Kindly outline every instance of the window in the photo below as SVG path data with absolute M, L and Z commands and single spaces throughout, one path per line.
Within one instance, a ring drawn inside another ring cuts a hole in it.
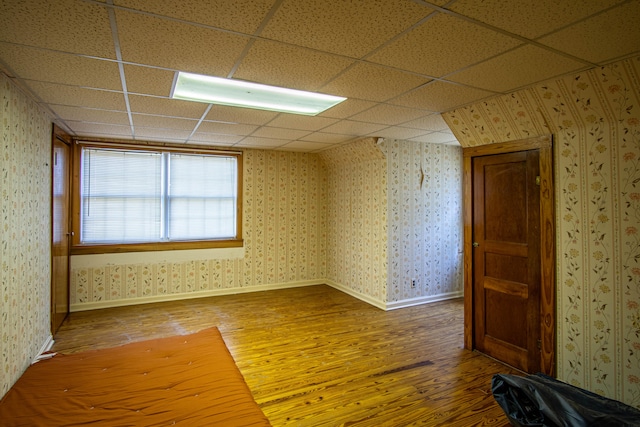
M 74 253 L 112 252 L 210 247 L 240 246 L 240 220 L 239 175 L 241 159 L 240 153 L 222 153 L 141 148 L 114 147 L 83 144 L 77 150 L 76 186 L 74 206 Z

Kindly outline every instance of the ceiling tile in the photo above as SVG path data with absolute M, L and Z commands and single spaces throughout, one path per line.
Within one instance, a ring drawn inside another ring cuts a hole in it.
M 175 72 L 161 69 L 137 66 L 124 64 L 124 72 L 127 85 L 127 89 L 129 93 L 140 94 L 144 94 L 165 97 L 170 97 Z
M 444 14 L 437 14 L 419 26 L 386 46 L 366 59 L 371 61 L 408 70 L 425 75 L 440 77 L 460 68 L 473 64 L 517 46 L 522 43 L 516 39 L 450 15 Z
M 449 128 L 447 124 L 440 114 L 431 114 L 431 115 L 423 117 L 404 123 L 403 122 L 403 127 L 407 127 L 426 130 L 431 131 L 440 131 L 444 130 L 449 131 Z
M 354 137 L 353 135 L 339 134 L 335 133 L 315 132 L 299 139 L 303 141 L 315 142 L 333 144 L 346 142 L 353 139 Z
M 88 87 L 121 91 L 122 87 L 117 62 L 94 59 L 86 57 L 21 46 L 0 42 L 0 61 L 10 64 L 12 71 L 23 79 Z
M 24 0 L 20 1 L 3 1 L 0 5 L 0 41 L 4 41 L 32 46 L 105 58 L 115 59 L 115 51 L 113 47 L 113 40 L 107 12 L 105 7 L 80 0 Z
M 376 105 L 376 103 L 371 101 L 367 101 L 356 99 L 347 99 L 341 103 L 319 114 L 319 116 L 323 117 L 327 117 L 341 119 L 348 118 L 360 112 L 370 108 Z
M 578 3 L 574 0 L 523 0 L 507 3 L 503 0 L 458 0 L 451 5 L 450 10 L 454 11 L 466 16 L 530 39 L 534 39 L 540 36 L 556 30 L 607 8 L 624 0 L 582 0 Z
M 280 147 L 280 149 L 289 150 L 311 152 L 315 152 L 319 150 L 323 150 L 334 146 L 333 144 L 329 144 L 313 142 L 299 141 L 293 141 Z
M 519 88 L 564 74 L 586 68 L 584 64 L 535 46 L 527 45 L 506 53 L 460 72 L 449 76 L 449 80 L 492 91 L 503 92 L 513 91 Z
M 382 130 L 375 133 L 375 136 L 378 137 L 398 139 L 409 139 L 417 137 L 426 133 L 424 130 L 414 129 L 402 127 L 394 126 Z
M 309 134 L 311 132 L 306 131 L 287 129 L 282 128 L 270 127 L 264 126 L 266 127 L 261 127 L 251 134 L 252 136 L 269 138 L 278 139 L 285 139 L 294 140 Z
M 408 0 L 396 0 L 374 1 L 367 0 L 333 1 L 328 5 L 325 1 L 309 0 L 285 0 L 260 35 L 267 38 L 324 51 L 345 55 L 354 58 L 360 58 L 384 43 L 387 39 L 396 35 L 418 22 L 433 11 L 433 9 Z
M 429 79 L 400 71 L 384 67 L 366 63 L 359 63 L 349 69 L 327 85 L 321 89 L 325 92 L 345 97 L 381 102 L 385 101 L 428 82 Z
M 148 127 L 135 127 L 134 131 L 135 133 L 136 139 L 147 139 L 174 142 L 185 142 L 191 133 L 190 131 L 179 130 L 175 129 L 168 129 Z
M 270 126 L 293 129 L 312 131 L 316 131 L 331 125 L 337 122 L 337 119 L 317 116 L 310 116 L 291 114 L 281 113 L 276 118 L 269 122 Z
M 111 110 L 126 111 L 124 96 L 121 92 L 109 91 L 77 87 L 48 83 L 33 81 L 26 81 L 25 83 L 33 93 L 46 103 L 70 106 L 80 106 L 90 108 L 94 108 Z
M 274 119 L 278 114 L 277 112 L 244 108 L 214 105 L 206 116 L 207 121 L 234 123 L 242 123 L 254 125 L 263 125 Z
M 255 32 L 276 0 L 236 0 L 232 1 L 222 0 L 213 0 L 203 1 L 199 0 L 163 1 L 133 0 L 115 0 L 116 5 L 179 19 L 250 34 Z
M 138 127 L 155 127 L 159 129 L 171 129 L 182 130 L 191 132 L 198 125 L 199 121 L 196 119 L 186 119 L 152 115 L 140 114 L 132 114 L 132 118 L 137 134 Z
M 310 91 L 318 91 L 321 86 L 353 63 L 353 61 L 345 58 L 312 50 L 279 43 L 257 40 L 251 47 L 248 53 L 243 59 L 233 77 L 239 79 L 277 86 Z
M 430 113 L 423 110 L 419 110 L 400 106 L 385 104 L 380 104 L 372 108 L 361 113 L 355 115 L 350 118 L 353 120 L 374 123 L 378 123 L 390 125 L 397 125 L 405 122 L 409 120 L 425 116 Z
M 249 39 L 224 32 L 183 23 L 120 10 L 116 10 L 116 14 L 123 61 L 134 63 L 216 76 L 227 76 Z
M 242 135 L 227 135 L 211 133 L 199 132 L 195 132 L 192 136 L 189 141 L 197 143 L 206 143 L 211 145 L 215 145 L 230 146 L 238 142 L 245 137 Z
M 87 137 L 112 138 L 123 138 L 132 139 L 131 126 L 121 126 L 105 124 L 100 124 L 80 122 L 66 122 L 76 135 Z
M 455 136 L 450 132 L 434 132 L 427 134 L 416 137 L 408 138 L 413 141 L 428 143 L 447 144 L 459 144 Z
M 422 108 L 433 111 L 440 112 L 447 111 L 459 106 L 464 103 L 470 103 L 490 96 L 494 93 L 458 85 L 442 81 L 434 81 L 424 86 L 405 95 L 396 98 L 390 101 L 393 104 L 416 108 Z
M 640 1 L 632 1 L 630 2 L 541 39 L 541 43 L 595 63 L 603 63 L 627 55 L 631 52 L 640 52 Z M 597 37 L 592 36 L 597 33 Z
M 372 133 L 377 132 L 387 127 L 386 125 L 377 124 L 360 122 L 348 120 L 344 120 L 335 124 L 323 129 L 323 132 L 330 133 L 335 133 L 349 135 L 367 135 Z
M 129 94 L 129 100 L 132 113 L 137 113 L 178 117 L 186 118 L 199 119 L 202 117 L 208 105 L 203 103 L 158 97 L 135 95 Z
M 260 148 L 269 149 L 279 147 L 291 141 L 288 139 L 275 139 L 265 138 L 251 137 L 247 137 L 233 146 L 235 147 L 243 147 Z
M 226 123 L 203 121 L 198 128 L 198 132 L 213 133 L 229 135 L 248 135 L 254 132 L 258 127 L 254 125 L 240 124 Z
M 65 121 L 77 121 L 93 123 L 113 124 L 125 126 L 129 126 L 129 117 L 127 113 L 122 111 L 110 111 L 106 110 L 85 108 L 64 106 L 60 105 L 52 105 L 52 111 Z

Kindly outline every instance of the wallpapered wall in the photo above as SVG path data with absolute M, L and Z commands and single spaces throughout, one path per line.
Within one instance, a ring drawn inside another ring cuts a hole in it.
M 50 242 L 51 238 L 50 203 L 51 174 L 49 165 L 51 152 L 51 122 L 44 112 L 8 79 L 4 74 L 0 73 L 0 277 L 0 396 L 4 395 L 38 353 L 50 334 L 49 314 L 50 296 Z
M 328 171 L 327 247 L 332 249 L 327 253 L 327 277 L 335 286 L 383 308 L 394 308 L 462 295 L 462 148 L 455 146 L 383 139 L 379 145 L 373 137 L 320 153 Z M 411 288 L 411 279 L 416 279 L 416 288 Z
M 377 146 L 374 138 L 368 138 L 319 153 L 328 172 L 327 191 L 327 248 L 327 277 L 331 284 L 381 308 L 386 308 L 387 284 L 387 186 L 386 158 Z
M 388 307 L 394 307 L 399 303 L 406 305 L 462 296 L 463 282 L 463 259 L 462 172 L 462 149 L 458 146 L 438 144 L 427 144 L 409 141 L 384 140 L 380 147 L 387 157 L 389 254 Z M 411 287 L 411 279 L 417 279 L 415 288 Z
M 149 262 L 129 256 L 126 262 L 110 262 L 108 255 L 90 265 L 76 262 L 79 256 L 72 257 L 71 282 L 71 310 L 77 310 L 163 299 L 328 282 L 335 287 L 382 308 L 393 308 L 462 295 L 461 238 L 462 228 L 461 197 L 461 147 L 401 141 L 385 141 L 378 146 L 375 138 L 368 138 L 318 154 L 249 150 L 244 153 L 243 196 L 243 219 L 244 257 L 209 259 L 195 255 L 189 260 Z M 416 279 L 416 288 L 409 286 L 412 278 Z
M 640 408 L 640 56 L 600 68 L 537 86 L 443 115 L 463 146 L 473 146 L 548 134 L 554 134 L 554 158 L 556 194 L 557 272 L 557 371 L 560 379 Z
M 322 282 L 325 275 L 325 222 L 326 196 L 325 187 L 326 173 L 317 155 L 312 154 L 274 151 L 246 150 L 243 156 L 243 222 L 244 256 L 239 258 L 209 259 L 196 253 L 192 259 L 175 261 L 143 262 L 130 255 L 128 263 L 112 263 L 107 255 L 104 262 L 93 262 L 89 266 L 74 262 L 79 256 L 72 257 L 71 281 L 71 305 L 74 310 L 98 306 L 119 305 L 145 300 L 159 300 L 176 297 L 212 295 L 224 291 L 245 291 Z

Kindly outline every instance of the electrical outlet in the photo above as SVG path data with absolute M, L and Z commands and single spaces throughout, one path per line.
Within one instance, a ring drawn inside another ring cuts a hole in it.
M 415 288 L 416 286 L 416 279 L 411 279 L 411 288 Z

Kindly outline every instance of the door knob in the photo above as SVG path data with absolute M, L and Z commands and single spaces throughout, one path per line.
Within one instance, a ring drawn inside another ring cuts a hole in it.
M 473 242 L 472 246 L 475 248 L 479 246 L 479 243 L 477 242 Z

